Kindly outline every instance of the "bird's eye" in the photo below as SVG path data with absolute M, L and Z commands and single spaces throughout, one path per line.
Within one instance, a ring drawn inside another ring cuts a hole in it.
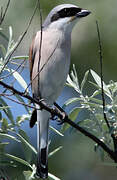
M 81 11 L 81 8 L 71 7 L 73 8 L 65 8 L 59 11 L 58 13 L 60 17 L 61 18 L 74 16 L 79 12 Z
M 62 18 L 74 16 L 79 12 L 81 11 L 81 8 L 72 7 L 70 8 L 65 8 L 54 14 L 51 18 L 51 22 L 58 20 L 60 18 Z
M 59 19 L 59 14 L 58 13 L 54 14 L 51 18 L 51 22 L 55 21 Z

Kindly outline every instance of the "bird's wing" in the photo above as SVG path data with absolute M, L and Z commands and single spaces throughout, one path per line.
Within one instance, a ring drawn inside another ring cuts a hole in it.
M 55 39 L 55 35 L 54 38 L 51 33 L 50 34 L 45 31 L 42 32 L 42 38 L 41 51 L 41 55 L 39 54 L 40 52 L 40 45 L 41 33 L 39 30 L 33 40 L 29 50 L 29 55 L 30 71 L 30 76 L 32 83 L 32 91 L 35 96 L 40 95 L 39 90 L 38 78 L 42 73 L 43 70 L 53 55 L 57 47 L 58 43 L 58 39 Z M 52 36 L 51 38 L 48 37 Z M 38 61 L 40 60 L 40 62 Z M 39 58 L 40 56 L 40 59 Z
M 34 66 L 35 53 L 34 45 L 35 37 L 34 37 L 30 46 L 29 51 L 29 60 L 30 74 L 30 80 L 32 79 L 31 76 L 32 76 L 33 64 Z

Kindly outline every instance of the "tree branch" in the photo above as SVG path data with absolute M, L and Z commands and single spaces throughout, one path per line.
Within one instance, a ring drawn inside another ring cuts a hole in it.
M 84 134 L 86 136 L 90 138 L 91 139 L 105 150 L 105 153 L 106 151 L 115 162 L 116 158 L 116 154 L 102 141 L 92 134 L 81 127 L 68 118 L 68 116 L 64 114 L 63 116 L 63 109 L 59 106 L 56 107 L 58 108 L 52 108 L 45 103 L 44 101 L 40 100 L 40 101 L 24 93 L 17 90 L 11 86 L 1 81 L 0 80 L 0 85 L 1 85 L 5 88 L 6 88 L 12 92 L 14 93 L 12 94 L 17 94 L 31 101 L 31 103 L 35 103 L 39 105 L 42 108 L 40 109 L 44 109 L 46 110 L 52 114 L 52 116 L 57 116 L 63 121 L 61 122 L 67 123 L 73 127 L 77 130 Z

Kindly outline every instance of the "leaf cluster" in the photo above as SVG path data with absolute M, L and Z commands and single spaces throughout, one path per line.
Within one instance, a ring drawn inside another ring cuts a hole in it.
M 71 75 L 68 75 L 66 86 L 68 86 L 76 91 L 77 95 L 76 97 L 73 97 L 69 99 L 64 103 L 63 108 L 66 109 L 69 105 L 73 106 L 75 103 L 75 108 L 72 108 L 71 112 L 69 114 L 69 118 L 76 122 L 79 125 L 96 136 L 108 146 L 114 150 L 113 143 L 112 135 L 113 133 L 116 137 L 117 131 L 117 82 L 110 81 L 107 85 L 104 81 L 103 83 L 103 87 L 105 99 L 105 113 L 107 117 L 110 126 L 110 130 L 108 127 L 105 121 L 103 113 L 103 102 L 101 98 L 101 79 L 99 75 L 94 71 L 91 69 L 87 71 L 86 72 L 80 85 L 79 83 L 75 67 L 75 65 L 73 65 L 73 69 L 70 74 Z M 80 113 L 85 110 L 89 113 L 88 118 L 85 118 L 81 120 L 76 121 L 77 117 L 80 116 Z M 90 96 L 87 94 L 85 89 L 87 84 L 90 84 L 95 89 Z M 96 143 L 95 146 L 95 150 L 99 153 L 102 160 L 104 159 L 104 152 L 102 148 L 100 148 Z M 71 127 L 67 124 L 64 124 L 63 129 L 65 131 Z M 92 78 L 93 78 L 93 81 L 87 80 Z

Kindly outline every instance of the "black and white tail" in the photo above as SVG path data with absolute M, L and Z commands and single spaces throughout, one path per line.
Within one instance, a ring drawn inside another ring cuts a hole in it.
M 49 125 L 49 121 L 50 113 L 44 110 L 40 111 L 42 110 L 37 110 L 37 143 L 38 151 L 37 168 L 37 174 L 39 177 L 44 179 L 48 177 L 48 135 Z

